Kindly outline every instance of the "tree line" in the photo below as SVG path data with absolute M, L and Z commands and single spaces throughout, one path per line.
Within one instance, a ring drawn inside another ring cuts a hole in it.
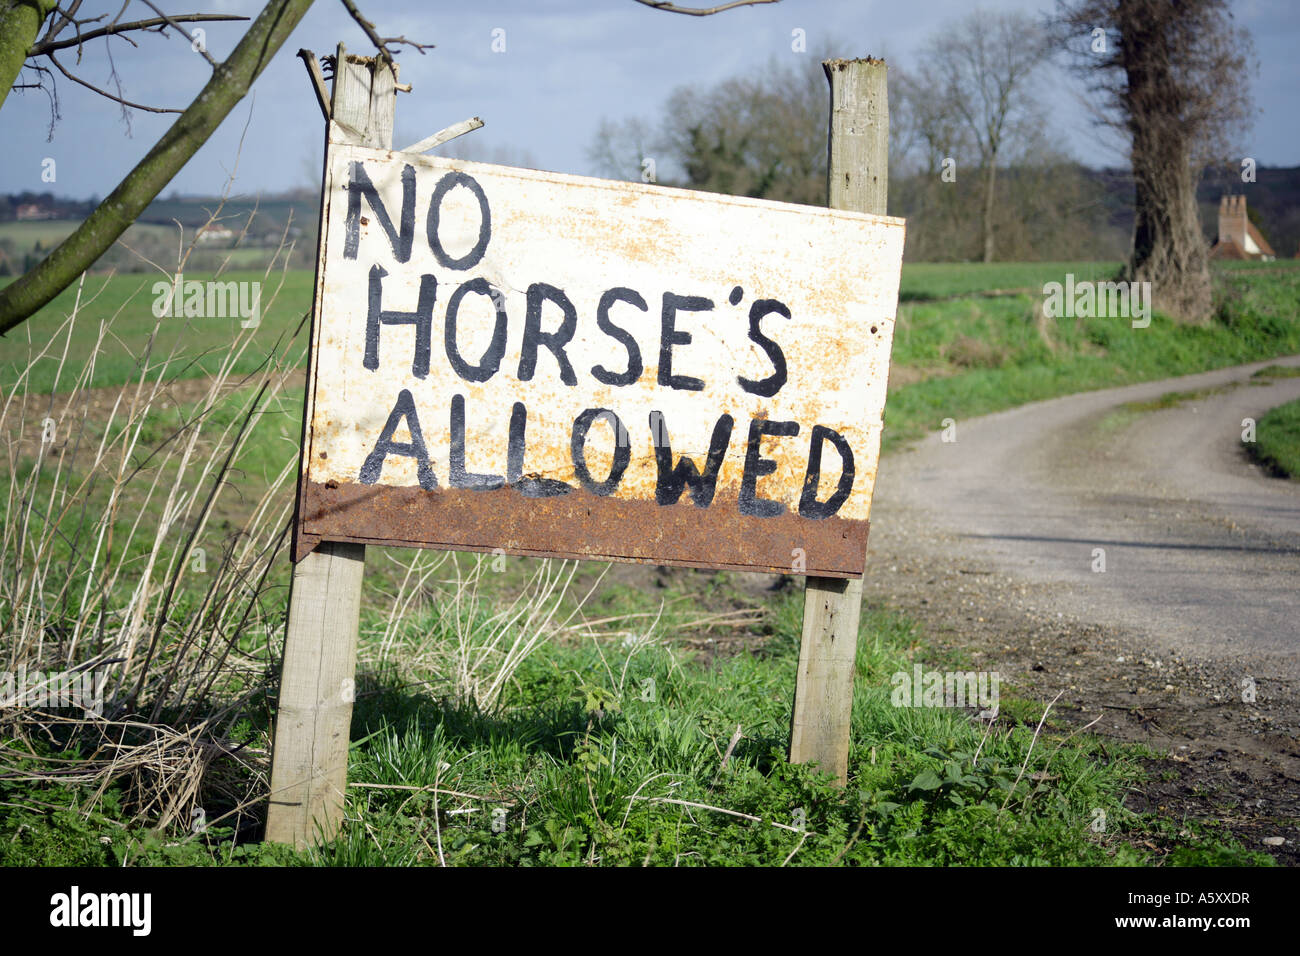
M 1163 309 L 1186 319 L 1204 319 L 1210 308 L 1207 244 L 1196 193 L 1206 170 L 1236 169 L 1253 113 L 1248 80 L 1254 63 L 1252 45 L 1221 0 L 1092 0 L 1060 3 L 1051 18 L 980 9 L 934 32 L 910 63 L 890 62 L 890 213 L 909 219 L 906 257 L 913 260 L 958 261 L 1110 259 L 1125 261 L 1128 278 L 1152 281 Z M 601 174 L 798 203 L 824 203 L 826 170 L 825 143 L 829 106 L 820 61 L 832 55 L 828 44 L 819 52 L 771 62 L 765 69 L 704 89 L 683 87 L 670 94 L 657 118 L 603 120 L 588 152 Z M 1121 171 L 1093 169 L 1063 151 L 1044 91 L 1055 70 L 1074 71 L 1088 88 L 1078 107 L 1102 141 L 1128 154 L 1129 167 Z

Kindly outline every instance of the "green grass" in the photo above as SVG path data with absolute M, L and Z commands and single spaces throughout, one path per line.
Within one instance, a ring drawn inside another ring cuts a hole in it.
M 1258 370 L 1252 376 L 1253 379 L 1269 380 L 1271 379 L 1300 377 L 1300 366 L 1290 366 L 1270 365 Z
M 1071 273 L 1079 280 L 1105 280 L 1113 278 L 1120 267 L 1119 263 L 1097 262 L 1053 263 L 904 263 L 900 284 L 900 300 L 904 302 L 952 298 L 958 296 L 1012 290 L 1040 290 L 1049 281 L 1063 282 L 1066 274 Z
M 69 235 L 81 224 L 77 220 L 41 220 L 39 221 L 14 221 L 0 223 L 0 240 L 7 239 L 13 242 L 18 253 L 30 251 L 38 244 L 48 246 L 61 241 Z
M 87 275 L 81 294 L 77 331 L 69 349 L 67 367 L 78 368 L 94 358 L 95 366 L 90 388 L 119 386 L 139 379 L 142 367 L 157 362 L 180 347 L 184 360 L 173 364 L 173 375 L 190 378 L 214 373 L 240 329 L 240 318 L 156 318 L 153 313 L 153 285 L 164 276 L 125 275 L 109 277 Z M 0 385 L 10 386 L 30 364 L 29 391 L 36 394 L 67 388 L 67 372 L 60 384 L 56 378 L 60 352 L 31 361 L 50 342 L 64 337 L 58 333 L 77 300 L 78 289 L 74 284 L 30 320 L 0 339 Z M 236 374 L 249 373 L 280 335 L 292 332 L 309 308 L 314 275 L 303 270 L 286 271 L 281 289 L 279 272 L 226 272 L 220 280 L 262 282 L 261 323 L 255 331 L 255 341 L 235 368 Z M 111 330 L 97 349 L 100 323 L 111 321 Z M 207 281 L 212 275 L 187 272 L 186 279 Z M 297 363 L 305 361 L 305 339 Z
M 894 448 L 940 427 L 944 418 L 964 419 L 1066 394 L 1170 377 L 1300 352 L 1300 265 L 1273 263 L 1270 270 L 1224 270 L 1218 274 L 1216 318 L 1204 325 L 1179 324 L 1156 312 L 1147 328 L 1134 328 L 1123 318 L 1045 319 L 1034 312 L 1042 296 L 1018 295 L 995 298 L 901 303 L 893 348 L 894 381 L 886 408 L 885 448 Z
M 1249 446 L 1257 460 L 1278 474 L 1296 480 L 1300 480 L 1300 398 L 1272 409 L 1257 422 L 1257 442 Z
M 1188 402 L 1226 392 L 1235 386 L 1228 385 L 1209 387 L 1188 391 L 1171 391 L 1149 400 L 1122 403 L 1098 422 L 1097 427 L 1104 431 L 1110 431 L 1125 426 L 1140 416 L 1152 412 L 1177 407 Z
M 12 253 L 21 261 L 25 254 L 39 251 L 43 254 L 67 237 L 82 223 L 78 220 L 0 221 L 0 240 L 9 240 L 13 245 Z M 129 246 L 137 246 L 144 237 L 174 241 L 178 233 L 174 226 L 143 223 L 133 223 L 123 235 L 120 241 Z
M 1151 400 L 1128 402 L 1119 407 L 1125 410 L 1140 413 L 1177 407 L 1190 401 L 1219 394 L 1229 390 L 1230 386 L 1215 386 L 1189 391 L 1178 391 L 1168 392 Z
M 957 709 L 893 707 L 889 677 L 925 656 L 914 624 L 896 614 L 868 607 L 859 641 L 849 785 L 841 790 L 810 769 L 785 763 L 790 705 L 798 653 L 798 593 L 774 608 L 767 641 L 760 649 L 707 663 L 663 642 L 629 648 L 610 642 L 550 644 L 527 661 L 498 712 L 483 713 L 439 700 L 437 688 L 413 687 L 383 669 L 364 674 L 357 688 L 346 825 L 339 837 L 303 854 L 251 842 L 256 826 L 239 831 L 221 803 L 202 803 L 208 831 L 159 834 L 128 823 L 129 794 L 115 787 L 97 804 L 68 789 L 0 782 L 0 864 L 155 865 L 257 864 L 400 865 L 619 865 L 1126 865 L 1159 861 L 1137 838 L 1162 831 L 1160 821 L 1124 809 L 1124 792 L 1142 779 L 1137 751 L 1068 733 L 1051 723 L 1034 739 L 1042 702 L 1019 701 L 986 732 L 984 725 Z M 1181 862 L 1269 863 L 1268 857 L 1224 842 L 1190 822 Z M 744 734 L 724 768 L 722 758 L 738 725 Z M 1107 822 L 1100 834 L 1091 828 L 1100 811 Z M 425 617 L 409 622 L 415 631 L 434 623 Z

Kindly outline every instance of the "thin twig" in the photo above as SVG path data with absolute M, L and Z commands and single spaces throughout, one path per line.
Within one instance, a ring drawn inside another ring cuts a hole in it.
M 150 0 L 140 0 L 162 18 L 166 24 L 171 26 L 175 29 L 190 42 L 191 48 L 197 50 L 206 59 L 213 69 L 218 68 L 215 59 L 206 51 L 206 43 L 199 43 L 196 48 L 193 36 L 186 30 L 180 26 L 176 19 L 167 14 Z
M 865 825 L 867 813 L 867 806 L 864 804 L 861 810 L 859 820 L 854 832 L 849 840 L 846 844 L 836 855 L 832 861 L 832 865 L 838 863 L 856 843 Z
M 672 798 L 660 797 L 648 797 L 628 796 L 626 800 L 639 800 L 648 802 L 670 804 L 707 810 L 761 823 L 765 822 L 772 826 L 792 832 L 804 832 L 801 828 L 768 820 L 749 814 L 724 808 Z
M 1031 743 L 1016 779 L 1013 783 L 1002 806 L 999 810 L 999 814 L 1005 809 L 1015 791 L 1016 787 L 1022 778 L 1037 740 L 1051 708 L 1063 693 L 1063 688 L 1047 705 L 1034 733 Z
M 694 16 L 707 16 L 722 12 L 733 8 L 779 2 L 779 0 L 736 0 L 709 8 L 695 8 L 681 7 L 666 0 L 636 0 L 642 4 L 662 11 Z
M 998 715 L 995 713 L 992 719 L 990 719 L 972 760 L 972 770 L 976 768 L 979 755 L 991 731 L 993 725 L 996 720 Z
M 743 737 L 741 724 L 738 723 L 736 729 L 722 758 L 718 772 L 714 775 L 714 784 L 726 768 L 729 760 L 732 755 L 735 748 Z
M 340 0 L 351 17 L 362 29 L 378 51 L 380 57 L 391 69 L 396 83 L 398 73 L 397 66 L 387 45 L 396 43 L 413 47 L 423 55 L 426 49 L 434 49 L 434 44 L 424 44 L 408 40 L 404 36 L 384 38 L 378 34 L 373 24 L 362 15 L 352 0 Z M 760 2 L 772 2 L 772 0 L 760 0 Z
M 487 796 L 447 789 L 434 786 L 423 786 L 358 782 L 351 782 L 347 786 L 376 789 L 386 789 L 407 791 L 430 792 L 444 795 L 489 802 L 500 803 L 512 807 L 516 802 L 505 798 Z
M 444 769 L 450 766 L 444 762 L 440 762 L 435 777 L 435 784 L 432 790 L 433 794 L 433 814 L 435 830 L 435 837 L 437 848 L 437 854 L 440 865 L 445 868 L 446 864 L 441 838 L 438 799 L 438 789 L 437 784 Z
M 798 843 L 791 851 L 783 861 L 780 867 L 785 867 L 796 854 L 806 840 L 809 834 L 808 831 L 804 831 Z

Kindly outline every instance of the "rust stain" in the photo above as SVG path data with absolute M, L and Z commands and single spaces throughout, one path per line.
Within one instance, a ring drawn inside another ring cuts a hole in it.
M 490 491 L 346 484 L 334 488 L 308 481 L 302 508 L 302 533 L 317 539 L 380 545 L 489 552 L 499 548 L 513 554 L 816 575 L 830 577 L 860 577 L 863 573 L 869 522 L 837 518 L 811 521 L 789 513 L 771 519 L 739 515 L 735 498 L 719 498 L 707 509 L 684 503 L 663 507 L 652 501 L 631 501 L 593 495 L 580 490 L 556 498 L 528 498 L 510 486 Z

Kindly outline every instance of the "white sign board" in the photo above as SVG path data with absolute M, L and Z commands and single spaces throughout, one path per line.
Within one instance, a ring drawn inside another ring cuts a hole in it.
M 861 575 L 879 446 L 904 237 L 903 220 L 654 186 L 583 178 L 334 143 L 330 148 L 314 321 L 298 555 L 321 539 L 845 576 Z

